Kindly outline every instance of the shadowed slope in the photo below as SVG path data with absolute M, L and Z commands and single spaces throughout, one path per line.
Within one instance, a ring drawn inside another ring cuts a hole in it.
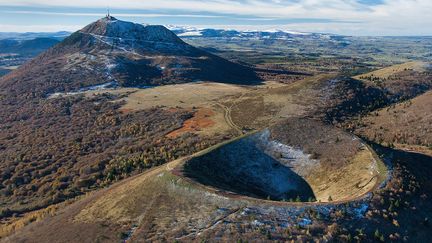
M 158 85 L 191 82 L 200 80 L 239 84 L 249 84 L 261 82 L 252 69 L 229 61 L 194 47 L 184 42 L 173 33 L 164 27 L 157 25 L 142 25 L 118 20 L 112 17 L 107 17 L 97 21 L 74 33 L 60 43 L 28 63 L 0 80 L 0 88 L 14 94 L 32 93 L 33 95 L 42 96 L 55 92 L 74 91 L 81 88 L 110 82 L 122 86 L 137 86 Z
M 194 158 L 187 162 L 184 169 L 187 176 L 194 178 L 201 183 L 226 190 L 238 193 L 261 198 L 269 198 L 277 200 L 283 200 L 296 199 L 296 197 L 303 201 L 311 200 L 315 198 L 312 190 L 308 184 L 297 174 L 291 169 L 289 164 L 284 164 L 272 157 L 271 152 L 265 150 L 275 150 L 274 146 L 269 139 L 269 132 L 267 130 L 233 142 L 200 157 Z M 309 156 L 303 155 L 306 163 L 317 163 L 307 158 Z M 298 152 L 292 149 L 292 153 Z
M 273 141 L 268 130 L 264 131 L 222 144 L 202 151 L 190 157 L 176 160 L 115 184 L 109 188 L 91 194 L 59 211 L 55 215 L 25 227 L 4 241 L 26 242 L 30 239 L 39 242 L 53 242 L 76 241 L 85 242 L 127 240 L 134 242 L 153 241 L 171 241 L 178 240 L 187 242 L 200 239 L 202 235 L 211 234 L 210 238 L 233 239 L 233 235 L 217 230 L 226 227 L 236 230 L 239 224 L 256 225 L 269 219 L 297 224 L 306 206 L 331 206 L 361 198 L 376 187 L 368 185 L 364 191 L 355 190 L 355 186 L 362 183 L 363 178 L 357 174 L 372 176 L 368 169 L 363 170 L 363 162 L 372 163 L 370 156 L 364 160 L 336 161 L 326 161 L 335 164 L 334 171 L 320 171 L 321 163 L 326 162 L 324 153 L 318 161 L 306 155 L 299 149 Z M 315 190 L 323 197 L 319 187 L 325 184 L 314 184 L 313 180 L 305 180 L 304 174 L 317 175 L 324 172 L 337 174 L 342 171 L 345 177 L 349 177 L 350 183 L 342 179 L 327 177 L 325 183 L 329 184 L 325 195 L 334 188 L 333 181 L 342 189 L 348 187 L 349 191 L 340 190 L 340 195 L 332 194 L 335 200 L 329 204 L 312 203 L 308 204 L 275 202 L 248 197 L 251 196 L 261 198 L 270 195 L 270 199 L 286 199 L 299 196 L 300 201 L 316 195 Z M 355 147 L 360 142 L 354 140 L 352 152 L 347 152 L 354 156 L 362 151 Z M 357 170 L 352 174 L 343 171 L 352 164 Z M 323 142 L 330 149 L 342 149 L 337 145 L 333 145 L 329 142 Z M 324 126 L 327 136 L 333 136 L 337 133 Z M 196 181 L 183 176 L 181 172 L 194 176 Z M 342 141 L 351 140 L 352 136 L 339 137 Z M 300 120 L 285 124 L 307 121 Z M 225 190 L 239 194 L 226 193 Z M 305 148 L 313 152 L 313 148 Z
M 184 170 L 185 175 L 203 184 L 214 188 L 263 199 L 284 200 L 319 201 L 323 202 L 348 200 L 362 195 L 376 186 L 384 175 L 385 171 L 380 171 L 380 162 L 360 140 L 340 130 L 311 119 L 290 118 L 268 129 L 221 146 L 204 155 L 195 157 L 185 163 Z

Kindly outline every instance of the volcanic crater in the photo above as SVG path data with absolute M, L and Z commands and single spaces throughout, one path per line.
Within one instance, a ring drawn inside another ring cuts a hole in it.
M 351 200 L 363 196 L 378 185 L 385 173 L 381 168 L 385 168 L 380 160 L 374 155 L 373 151 L 358 138 L 344 132 L 311 119 L 289 119 L 287 121 L 256 133 L 251 134 L 222 145 L 213 149 L 207 153 L 192 158 L 185 162 L 183 169 L 183 174 L 195 181 L 218 191 L 228 192 L 248 197 L 270 200 L 298 202 L 326 202 Z

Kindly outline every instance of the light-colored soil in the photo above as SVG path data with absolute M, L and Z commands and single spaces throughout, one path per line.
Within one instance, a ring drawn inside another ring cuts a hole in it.
M 350 162 L 347 166 L 342 167 L 338 170 L 330 172 L 319 168 L 312 173 L 310 173 L 306 176 L 306 180 L 312 188 L 317 200 L 323 202 L 328 202 L 330 197 L 334 201 L 344 200 L 355 197 L 359 195 L 363 195 L 375 187 L 379 179 L 380 172 L 378 169 L 377 162 L 372 155 L 372 154 L 365 146 Z
M 387 79 L 391 76 L 398 73 L 408 70 L 412 70 L 420 72 L 426 70 L 428 64 L 424 62 L 416 61 L 412 61 L 414 62 L 409 62 L 401 64 L 395 65 L 381 69 L 368 73 L 356 76 L 354 78 L 361 80 L 361 77 L 366 77 L 371 76 L 383 79 Z
M 203 135 L 213 135 L 227 132 L 232 130 L 241 131 L 231 120 L 230 108 L 222 105 L 222 101 L 230 100 L 257 89 L 265 89 L 269 87 L 278 87 L 282 85 L 273 82 L 269 82 L 262 86 L 241 86 L 229 84 L 201 82 L 196 83 L 190 83 L 174 85 L 168 85 L 145 89 L 125 88 L 110 90 L 85 92 L 88 97 L 96 94 L 107 93 L 126 96 L 119 101 L 127 102 L 121 109 L 125 112 L 133 112 L 159 106 L 165 107 L 168 109 L 177 108 L 192 109 L 196 108 L 200 111 L 191 119 L 186 122 L 182 131 L 177 131 L 169 136 L 178 135 L 184 132 L 192 132 Z M 204 122 L 202 116 L 205 116 Z

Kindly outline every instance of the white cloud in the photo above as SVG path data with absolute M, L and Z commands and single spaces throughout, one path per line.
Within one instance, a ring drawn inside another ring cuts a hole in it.
M 385 35 L 424 34 L 432 35 L 432 16 L 432 0 L 384 0 L 379 4 L 368 5 L 360 4 L 358 0 L 242 0 L 238 1 L 230 0 L 210 0 L 206 1 L 196 0 L 162 0 L 158 1 L 140 0 L 119 0 L 115 1 L 97 0 L 90 1 L 86 0 L 60 0 L 56 1 L 48 0 L 0 0 L 0 6 L 34 6 L 57 7 L 98 8 L 110 7 L 114 9 L 131 9 L 157 11 L 165 10 L 169 13 L 174 10 L 186 12 L 185 17 L 197 17 L 201 14 L 196 15 L 192 13 L 203 12 L 216 15 L 224 14 L 247 15 L 250 19 L 261 18 L 271 19 L 296 18 L 329 19 L 346 22 L 352 20 L 351 24 L 334 22 L 326 24 L 312 23 L 297 24 L 297 26 L 315 31 L 322 29 L 329 29 L 329 32 L 335 32 L 343 31 L 343 33 L 357 34 L 381 34 Z M 334 28 L 334 31 L 329 28 Z
M 1 11 L 0 9 L 0 13 L 23 14 L 47 15 L 73 16 L 84 16 L 99 17 L 103 16 L 103 13 L 91 13 L 85 12 L 87 13 L 75 12 L 57 12 L 41 11 L 15 10 Z M 197 18 L 220 18 L 224 16 L 210 15 L 188 14 L 136 14 L 128 13 L 124 14 L 120 13 L 116 13 L 115 16 L 120 17 L 147 17 L 151 18 L 160 17 L 174 17 Z
M 76 25 L 60 25 L 56 24 L 50 25 L 10 25 L 0 24 L 0 28 L 1 32 L 23 32 L 21 33 L 28 32 L 56 32 L 61 30 L 62 31 L 75 31 L 81 28 L 82 28 L 82 26 Z

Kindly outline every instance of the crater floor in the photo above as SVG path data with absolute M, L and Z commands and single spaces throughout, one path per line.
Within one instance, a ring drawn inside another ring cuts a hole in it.
M 323 125 L 318 125 L 316 121 L 290 119 L 287 123 L 276 125 L 280 128 L 267 129 L 239 139 L 219 147 L 201 156 L 195 157 L 186 162 L 183 169 L 185 175 L 199 183 L 221 190 L 256 198 L 283 201 L 323 202 L 349 200 L 363 195 L 375 187 L 379 181 L 380 173 L 377 160 L 370 149 L 357 138 L 333 128 Z M 281 136 L 277 133 L 292 129 L 292 135 L 285 134 Z M 308 135 L 308 139 L 301 140 L 303 135 L 296 130 L 301 130 Z M 318 126 L 319 133 L 310 128 Z M 334 156 L 335 152 L 341 156 Z

